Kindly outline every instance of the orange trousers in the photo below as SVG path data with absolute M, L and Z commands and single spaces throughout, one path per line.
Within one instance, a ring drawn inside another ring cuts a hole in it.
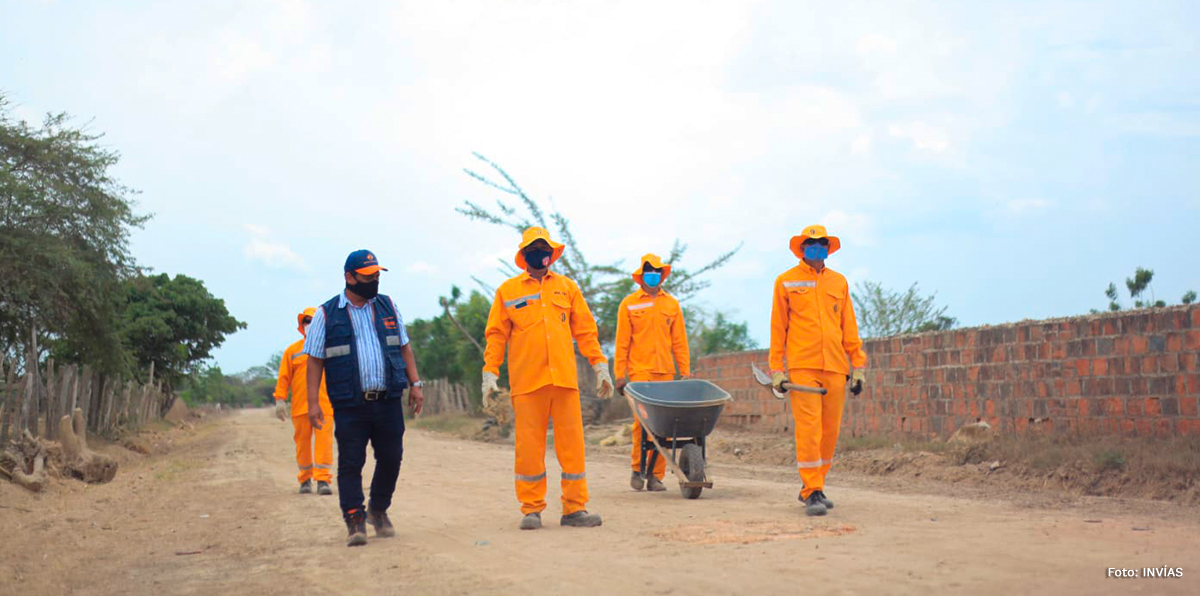
M 790 392 L 790 402 L 795 424 L 795 441 L 798 471 L 803 482 L 801 497 L 806 498 L 816 490 L 824 490 L 825 478 L 831 467 L 839 434 L 845 399 L 846 374 L 810 369 L 797 369 L 789 371 L 791 382 L 797 385 L 826 388 L 826 395 L 796 392 Z
M 545 497 L 547 488 L 545 457 L 548 424 L 552 418 L 554 425 L 554 448 L 561 469 L 562 515 L 568 515 L 584 509 L 588 500 L 585 466 L 585 445 L 579 393 L 577 389 L 547 385 L 529 393 L 512 396 L 515 420 L 515 487 L 523 515 L 543 511 L 546 507 Z
M 635 416 L 632 428 L 632 441 L 631 466 L 634 471 L 640 471 L 641 445 L 641 425 Z M 630 382 L 641 382 L 648 381 L 657 382 L 674 380 L 674 375 L 653 373 L 630 374 Z M 665 459 L 659 455 L 654 466 L 653 473 L 655 478 L 662 480 L 665 473 Z M 652 455 L 648 452 L 647 459 Z
M 306 414 L 292 417 L 297 464 L 299 468 L 298 481 L 303 483 L 311 479 L 318 481 L 331 482 L 332 477 L 333 447 L 333 431 L 332 416 L 327 414 L 325 423 L 322 429 L 316 430 L 312 427 Z M 314 442 L 315 444 L 315 462 L 314 459 Z

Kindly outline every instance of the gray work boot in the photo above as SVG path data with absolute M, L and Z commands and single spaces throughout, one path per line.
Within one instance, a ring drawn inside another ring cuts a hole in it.
M 333 493 L 331 487 L 329 483 L 325 481 L 317 481 L 317 494 L 325 496 L 332 495 Z
M 815 491 L 806 499 L 802 499 L 806 506 L 805 511 L 807 516 L 824 516 L 827 512 L 827 508 L 820 499 L 820 491 Z
M 665 491 L 666 489 L 662 481 L 652 475 L 647 479 L 647 487 L 646 487 L 648 491 L 657 492 Z
M 819 497 L 820 502 L 828 509 L 834 508 L 834 503 L 830 500 L 827 497 L 822 491 L 816 491 L 816 493 Z
M 366 514 L 360 509 L 351 512 L 346 516 L 345 520 L 348 530 L 347 547 L 367 545 L 367 534 L 365 522 L 366 518 Z
M 579 527 L 596 527 L 602 524 L 601 516 L 599 514 L 589 513 L 585 510 L 581 510 L 569 515 L 562 516 L 560 520 L 560 525 L 564 526 Z
M 522 530 L 534 530 L 542 528 L 540 513 L 536 512 L 526 514 L 520 523 L 519 528 Z
M 368 511 L 367 521 L 375 528 L 376 537 L 392 537 L 396 534 L 394 528 L 385 511 Z
M 300 484 L 299 490 L 299 494 L 311 494 L 313 491 L 312 482 L 311 480 L 307 480 Z
M 641 475 L 638 471 L 633 471 L 631 476 L 630 483 L 631 488 L 635 490 L 639 491 L 643 490 L 644 486 L 644 480 Z

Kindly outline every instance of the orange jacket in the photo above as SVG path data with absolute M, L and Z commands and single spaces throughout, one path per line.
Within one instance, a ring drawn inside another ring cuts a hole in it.
M 306 368 L 308 356 L 302 353 L 304 338 L 292 344 L 285 350 L 281 359 L 277 382 L 274 394 L 275 400 L 287 400 L 290 391 L 292 402 L 292 417 L 308 415 L 306 377 Z M 320 387 L 319 403 L 322 411 L 327 416 L 332 415 L 332 408 L 326 390 L 323 376 Z
M 498 288 L 490 311 L 485 333 L 487 345 L 485 350 L 483 371 L 498 374 L 507 347 L 510 388 L 513 395 L 529 393 L 547 385 L 574 389 L 578 388 L 573 340 L 578 343 L 580 351 L 592 365 L 606 361 L 598 342 L 596 322 L 576 283 L 567 277 L 549 271 L 540 282 L 525 272 L 506 281 Z
M 799 265 L 785 272 L 775 280 L 772 309 L 769 365 L 773 371 L 812 369 L 844 374 L 849 374 L 851 364 L 856 368 L 866 367 L 867 360 L 858 331 L 847 282 L 844 276 L 826 267 L 819 273 L 802 261 Z
M 614 369 L 614 379 L 623 379 L 627 374 L 652 373 L 673 375 L 678 367 L 679 375 L 690 376 L 690 358 L 684 319 L 678 300 L 661 290 L 654 297 L 639 289 L 622 300 L 619 306 L 615 342 Z

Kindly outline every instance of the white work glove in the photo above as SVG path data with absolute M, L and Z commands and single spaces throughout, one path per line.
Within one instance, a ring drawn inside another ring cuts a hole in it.
M 611 377 L 608 371 L 607 362 L 598 362 L 592 366 L 597 376 L 597 395 L 602 399 L 608 399 L 613 395 L 614 389 L 614 385 Z
M 278 419 L 286 422 L 289 416 L 289 414 L 287 406 L 287 402 L 284 400 L 277 400 L 275 408 L 275 414 Z
M 497 384 L 498 380 L 498 375 L 488 372 L 483 372 L 482 377 L 482 404 L 484 408 L 490 408 L 493 395 L 499 393 L 500 390 Z

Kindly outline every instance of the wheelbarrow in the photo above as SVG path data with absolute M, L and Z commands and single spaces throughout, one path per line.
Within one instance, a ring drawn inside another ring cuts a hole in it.
M 645 478 L 653 470 L 658 457 L 662 457 L 678 480 L 681 493 L 687 499 L 697 499 L 704 488 L 712 488 L 713 484 L 705 472 L 706 438 L 712 431 L 722 410 L 731 397 L 727 392 L 711 382 L 697 379 L 656 382 L 630 382 L 625 386 L 624 391 L 630 407 L 641 426 L 640 474 Z

